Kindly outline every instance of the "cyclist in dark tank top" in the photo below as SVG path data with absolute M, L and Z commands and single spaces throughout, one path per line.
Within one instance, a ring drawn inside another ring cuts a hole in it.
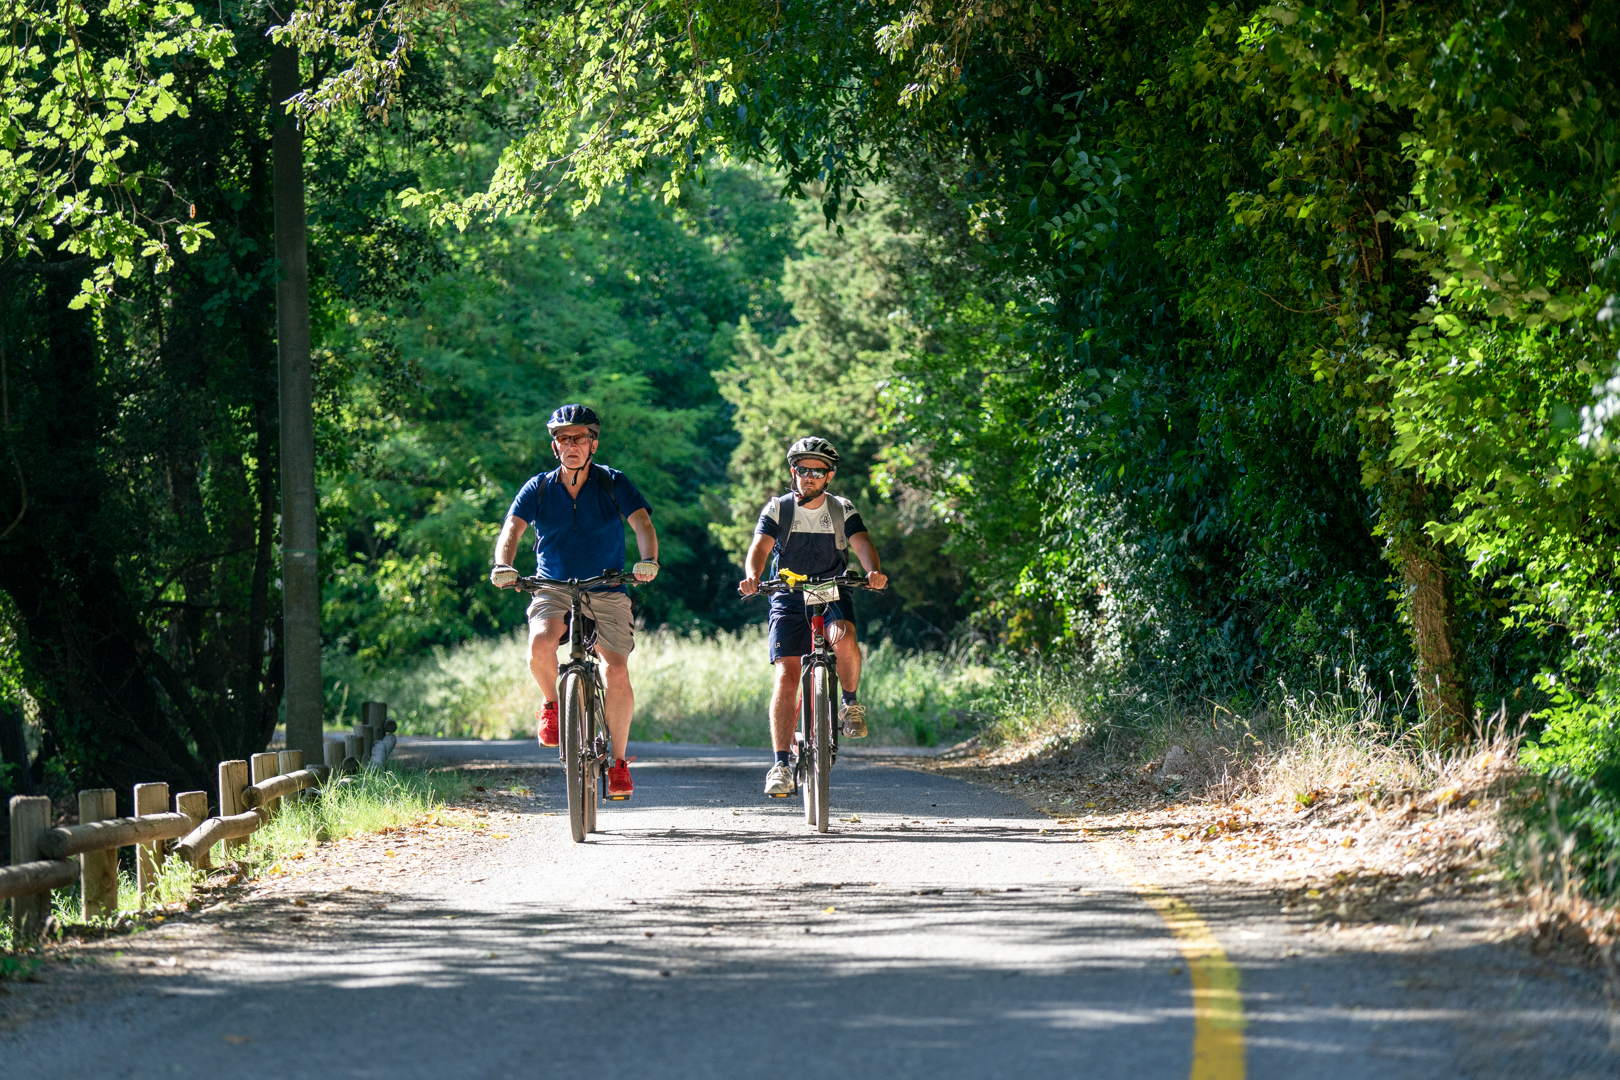
M 826 490 L 837 469 L 838 453 L 828 440 L 810 436 L 794 443 L 787 453 L 792 491 L 771 500 L 761 512 L 745 563 L 746 576 L 739 585 L 743 595 L 754 595 L 774 551 L 777 567 L 815 578 L 843 571 L 851 549 L 865 568 L 872 588 L 881 589 L 887 585 L 878 554 L 853 503 Z M 772 595 L 769 627 L 770 659 L 777 672 L 770 707 L 775 760 L 767 775 L 765 795 L 791 795 L 795 789 L 790 757 L 798 708 L 801 657 L 811 650 L 811 628 L 801 593 Z M 851 591 L 841 589 L 839 601 L 825 610 L 826 635 L 834 650 L 842 693 L 839 714 L 844 736 L 861 739 L 867 734 L 864 710 L 858 699 L 861 656 L 856 637 Z

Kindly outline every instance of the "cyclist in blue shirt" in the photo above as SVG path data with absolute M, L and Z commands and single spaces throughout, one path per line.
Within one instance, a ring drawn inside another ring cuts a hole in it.
M 622 472 L 594 463 L 601 423 L 592 409 L 574 403 L 555 410 L 547 422 L 559 468 L 530 478 L 513 500 L 495 548 L 491 581 L 512 570 L 520 539 L 532 524 L 536 533 L 537 576 L 561 580 L 589 578 L 624 567 L 626 548 L 622 521 L 630 523 L 641 557 L 633 569 L 637 582 L 650 582 L 658 575 L 658 541 L 646 499 Z M 605 667 L 605 719 L 614 754 L 608 772 L 609 796 L 627 799 L 634 789 L 625 755 L 635 700 L 626 662 L 635 645 L 630 599 L 623 586 L 586 592 L 582 608 L 597 626 L 597 652 Z M 530 633 L 530 669 L 545 702 L 537 715 L 539 743 L 547 747 L 558 746 L 557 651 L 566 633 L 569 600 L 547 592 L 534 598 L 527 610 Z
M 839 454 L 828 440 L 811 436 L 793 443 L 787 454 L 792 492 L 766 503 L 744 562 L 747 575 L 739 585 L 743 595 L 754 595 L 773 551 L 777 553 L 777 565 L 812 578 L 843 572 L 847 561 L 844 548 L 852 549 L 867 571 L 868 585 L 877 590 L 887 585 L 877 550 L 852 502 L 826 492 L 835 473 Z M 765 795 L 791 795 L 796 789 L 791 767 L 791 750 L 797 715 L 802 656 L 812 651 L 811 629 L 802 594 L 795 592 L 772 595 L 769 627 L 770 659 L 777 671 L 770 705 L 775 762 L 767 774 Z M 868 732 L 857 692 L 862 658 L 856 638 L 851 590 L 841 589 L 839 601 L 825 609 L 826 638 L 833 646 L 842 694 L 839 715 L 844 736 L 863 739 Z M 792 500 L 790 522 L 785 536 L 781 527 L 786 500 Z

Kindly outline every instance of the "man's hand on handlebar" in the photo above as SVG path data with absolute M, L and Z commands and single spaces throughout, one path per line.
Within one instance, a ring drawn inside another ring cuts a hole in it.
M 868 587 L 875 590 L 881 590 L 885 588 L 887 583 L 887 575 L 879 571 L 869 571 L 866 576 L 866 582 Z
M 659 563 L 655 560 L 641 560 L 636 563 L 633 569 L 633 573 L 636 581 L 641 583 L 650 582 L 655 579 L 659 571 Z
M 492 567 L 489 577 L 492 584 L 499 588 L 511 588 L 515 586 L 521 576 L 517 570 L 510 565 L 498 564 Z
M 757 576 L 750 576 L 744 578 L 739 584 L 739 593 L 744 596 L 751 596 L 757 594 L 759 590 L 760 580 Z

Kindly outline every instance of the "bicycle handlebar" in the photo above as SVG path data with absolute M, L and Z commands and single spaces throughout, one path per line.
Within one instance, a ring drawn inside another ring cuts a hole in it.
M 602 586 L 611 587 L 639 584 L 631 571 L 605 571 L 601 574 L 587 579 L 547 579 L 536 576 L 528 577 L 515 577 L 510 586 L 516 590 L 532 594 L 549 589 L 565 591 L 585 591 Z
M 768 579 L 760 581 L 757 592 L 752 595 L 770 595 L 821 588 L 831 585 L 853 588 L 872 588 L 867 581 L 867 575 L 854 571 L 846 571 L 845 573 L 817 578 L 801 578 L 795 581 L 787 581 L 779 579 Z M 747 595 L 742 593 L 739 587 L 739 595 Z

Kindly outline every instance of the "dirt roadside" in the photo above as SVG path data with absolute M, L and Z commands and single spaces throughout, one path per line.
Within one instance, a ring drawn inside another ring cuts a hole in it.
M 1492 751 L 1482 752 L 1448 775 L 1446 784 L 1433 791 L 1370 794 L 1350 783 L 1297 798 L 1200 800 L 1181 792 L 1161 764 L 1136 769 L 1104 768 L 1073 757 L 1028 758 L 1012 747 L 997 754 L 972 747 L 912 766 L 977 783 L 1017 797 L 1085 840 L 1111 840 L 1149 881 L 1207 896 L 1240 893 L 1251 907 L 1263 905 L 1313 949 L 1419 951 L 1438 945 L 1501 944 L 1526 950 L 1551 963 L 1602 969 L 1607 958 L 1611 1005 L 1620 1010 L 1620 981 L 1615 980 L 1611 957 L 1565 914 L 1534 901 L 1518 883 L 1506 881 L 1497 858 L 1505 841 L 1501 807 L 1512 786 L 1511 766 Z

